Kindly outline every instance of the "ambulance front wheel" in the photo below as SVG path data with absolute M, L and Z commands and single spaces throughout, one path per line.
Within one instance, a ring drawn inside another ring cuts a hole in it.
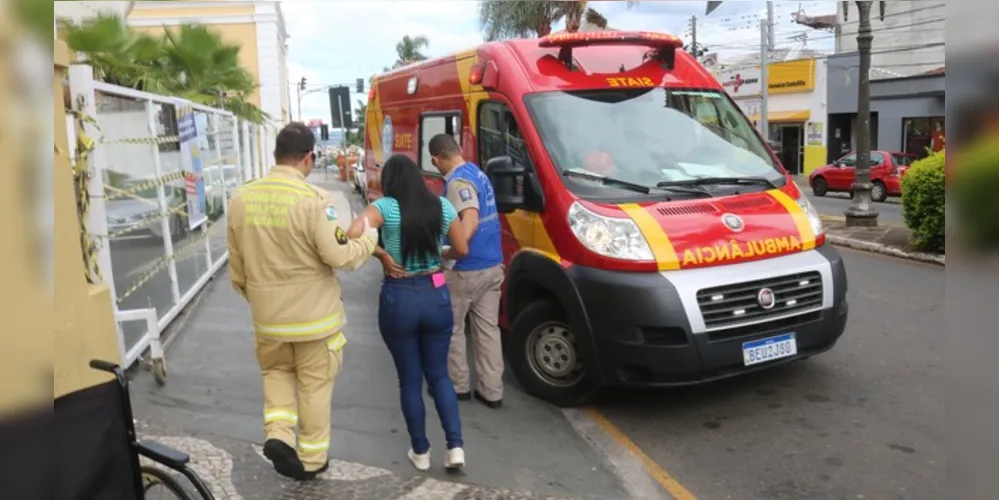
M 585 340 L 576 335 L 562 308 L 554 302 L 542 300 L 532 304 L 522 311 L 513 323 L 511 332 L 504 346 L 511 369 L 527 393 L 561 407 L 572 407 L 586 404 L 596 395 L 598 388 L 593 375 L 587 371 L 587 356 L 582 344 Z

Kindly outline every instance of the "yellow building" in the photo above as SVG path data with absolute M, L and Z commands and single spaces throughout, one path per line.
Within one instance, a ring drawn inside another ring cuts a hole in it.
M 158 32 L 167 27 L 189 24 L 202 24 L 219 33 L 227 42 L 241 45 L 241 64 L 259 83 L 259 89 L 248 100 L 282 123 L 287 123 L 291 119 L 287 69 L 287 33 L 279 0 L 234 1 L 144 1 L 134 2 L 128 15 L 128 24 L 137 30 Z

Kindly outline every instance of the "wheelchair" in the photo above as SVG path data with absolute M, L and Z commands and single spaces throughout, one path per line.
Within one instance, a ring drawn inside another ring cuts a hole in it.
M 211 500 L 215 498 L 206 483 L 186 465 L 191 461 L 188 454 L 151 440 L 139 440 L 136 434 L 130 400 L 128 382 L 123 370 L 117 364 L 100 360 L 91 360 L 89 366 L 93 369 L 113 374 L 116 378 L 122 407 L 122 415 L 125 424 L 130 455 L 134 471 L 133 484 L 137 498 L 150 500 L 157 498 L 184 500 L 194 500 L 190 493 L 170 474 L 161 468 L 140 465 L 140 456 L 145 457 L 155 463 L 177 472 L 187 479 L 194 487 L 201 499 Z

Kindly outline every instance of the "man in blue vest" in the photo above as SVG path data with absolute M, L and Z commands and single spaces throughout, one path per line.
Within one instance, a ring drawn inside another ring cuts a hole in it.
M 454 327 L 449 355 L 449 374 L 460 400 L 469 400 L 473 394 L 470 381 L 466 345 L 466 324 L 471 330 L 476 378 L 474 397 L 491 408 L 500 408 L 504 391 L 502 381 L 504 365 L 498 319 L 504 273 L 501 240 L 502 233 L 492 186 L 487 177 L 478 166 L 463 159 L 459 145 L 451 135 L 440 134 L 433 137 L 427 146 L 434 166 L 445 176 L 447 196 L 457 211 L 466 233 L 470 235 L 468 255 L 456 261 L 446 277 L 452 300 Z

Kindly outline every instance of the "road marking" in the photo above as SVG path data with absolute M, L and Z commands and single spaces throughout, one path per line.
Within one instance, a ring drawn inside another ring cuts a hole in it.
M 599 427 L 618 447 L 629 454 L 632 462 L 637 461 L 646 474 L 676 500 L 696 500 L 695 496 L 683 486 L 667 471 L 646 454 L 630 439 L 604 416 L 595 409 L 591 408 L 586 408 L 581 410 L 573 410 L 583 414 Z M 662 498 L 662 494 L 654 497 L 652 492 L 646 491 L 629 491 L 634 498 Z M 627 490 L 636 486 L 630 479 L 634 474 L 633 470 L 620 471 L 624 473 L 624 485 Z M 572 410 L 563 411 L 575 427 L 576 415 L 571 415 Z M 616 457 L 610 457 L 613 463 Z

